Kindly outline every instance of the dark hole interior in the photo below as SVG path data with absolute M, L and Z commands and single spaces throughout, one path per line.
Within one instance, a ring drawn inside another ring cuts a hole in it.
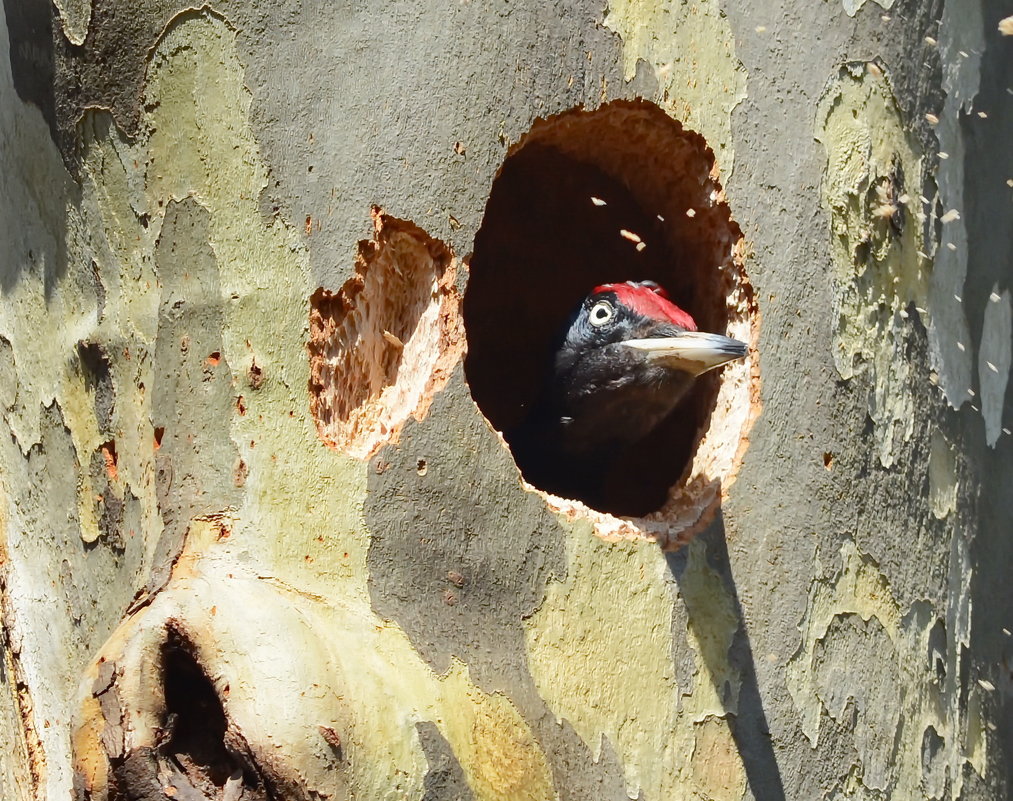
M 232 776 L 242 776 L 244 798 L 263 799 L 271 797 L 257 773 L 251 770 L 247 756 L 234 753 L 226 746 L 227 719 L 221 702 L 213 684 L 193 655 L 193 648 L 182 635 L 170 628 L 162 648 L 164 695 L 166 715 L 163 725 L 164 743 L 161 750 L 174 764 L 175 782 L 183 786 L 188 785 L 210 797 L 218 797 L 218 792 Z
M 235 769 L 224 745 L 227 722 L 222 705 L 212 684 L 191 654 L 187 644 L 177 633 L 170 631 L 163 648 L 164 689 L 167 718 L 166 730 L 172 733 L 165 749 L 170 754 L 186 757 L 188 761 L 205 768 L 211 781 L 218 786 L 223 785 Z
M 510 441 L 511 431 L 524 420 L 548 376 L 554 342 L 575 306 L 599 283 L 651 279 L 665 288 L 674 302 L 691 313 L 702 330 L 724 332 L 726 311 L 716 267 L 728 250 L 727 243 L 714 241 L 714 224 L 695 220 L 684 211 L 703 206 L 712 157 L 704 144 L 694 150 L 679 139 L 681 154 L 670 163 L 673 171 L 686 170 L 680 160 L 695 159 L 691 176 L 673 179 L 688 187 L 685 199 L 667 205 L 681 209 L 681 219 L 672 219 L 637 191 L 638 179 L 657 179 L 658 175 L 615 174 L 615 154 L 596 160 L 594 119 L 579 132 L 586 143 L 579 157 L 538 140 L 525 145 L 508 157 L 493 185 L 470 265 L 470 276 L 463 307 L 468 343 L 465 371 L 474 398 L 491 424 Z M 605 482 L 575 486 L 564 476 L 546 476 L 537 464 L 517 464 L 525 478 L 543 490 L 580 500 L 597 510 L 638 517 L 659 509 L 691 459 L 699 431 L 705 426 L 716 396 L 717 380 L 712 372 L 698 379 L 690 394 L 649 437 L 617 456 Z M 636 233 L 646 246 L 640 250 L 620 230 Z M 728 216 L 725 212 L 722 233 L 727 235 Z M 608 173 L 597 164 L 612 163 Z

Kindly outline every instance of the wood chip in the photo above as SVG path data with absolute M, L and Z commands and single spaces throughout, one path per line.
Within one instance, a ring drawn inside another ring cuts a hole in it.
M 624 238 L 630 241 L 637 243 L 642 242 L 641 237 L 634 233 L 625 229 L 620 229 L 620 235 Z
M 991 682 L 985 679 L 978 679 L 978 684 L 984 689 L 989 692 L 994 692 L 996 688 Z
M 993 291 L 990 295 L 989 298 L 991 302 L 998 302 L 1001 300 L 1001 296 L 997 293 Z
M 385 341 L 386 341 L 397 349 L 404 349 L 404 344 L 401 339 L 388 330 L 384 330 L 382 335 Z
M 945 224 L 956 220 L 960 219 L 960 213 L 955 209 L 951 209 L 942 215 L 940 221 Z
M 318 725 L 318 731 L 326 742 L 333 748 L 341 748 L 342 743 L 340 735 L 332 726 Z
M 989 361 L 986 361 L 986 364 L 990 370 L 996 373 L 998 373 L 999 372 L 996 366 L 996 365 Z
M 643 251 L 646 247 L 646 243 L 642 242 L 640 242 L 636 244 L 636 248 L 635 248 L 638 252 Z
M 237 769 L 229 777 L 224 784 L 221 795 L 221 801 L 241 801 L 243 794 L 243 770 Z
M 988 116 L 986 112 L 982 111 L 978 111 L 980 112 L 977 112 L 977 116 L 982 119 L 987 119 Z
M 602 199 L 597 197 L 591 196 L 592 203 L 596 206 L 604 206 L 608 204 Z
M 937 40 L 930 36 L 924 37 L 924 42 L 931 47 L 935 47 L 938 43 Z
M 690 208 L 686 210 L 686 216 L 691 218 L 695 217 L 696 213 L 695 209 Z
M 945 160 L 949 158 L 949 154 L 946 152 L 939 152 L 938 155 L 939 158 Z
M 925 119 L 932 125 L 936 125 L 939 121 L 939 117 L 932 113 L 925 113 Z
M 999 20 L 998 27 L 999 32 L 1004 36 L 1013 36 L 1013 15 Z

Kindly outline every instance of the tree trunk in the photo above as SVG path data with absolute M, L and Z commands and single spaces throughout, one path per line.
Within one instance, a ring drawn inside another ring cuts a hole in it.
M 0 704 L 0 795 L 5 799 L 699 799 L 1006 799 L 1013 783 L 1013 539 L 1010 265 L 1013 261 L 1013 35 L 1009 0 L 848 0 L 801 4 L 696 2 L 331 4 L 225 0 L 197 9 L 182 0 L 5 0 L 0 59 L 0 413 L 0 596 L 4 625 Z M 510 456 L 510 431 L 539 392 L 541 358 L 574 301 L 600 282 L 650 278 L 659 282 L 706 327 L 750 342 L 750 357 L 701 381 L 683 407 L 621 465 L 616 500 L 553 496 L 525 480 Z

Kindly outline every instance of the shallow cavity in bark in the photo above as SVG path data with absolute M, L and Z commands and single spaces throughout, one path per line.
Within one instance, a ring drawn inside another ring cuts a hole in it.
M 375 238 L 360 242 L 354 275 L 336 293 L 320 288 L 311 296 L 309 353 L 311 366 L 310 395 L 311 409 L 321 440 L 358 458 L 367 459 L 383 445 L 395 441 L 407 417 L 423 418 L 435 393 L 444 386 L 464 347 L 457 292 L 454 286 L 455 261 L 449 248 L 410 222 L 395 219 L 374 208 Z

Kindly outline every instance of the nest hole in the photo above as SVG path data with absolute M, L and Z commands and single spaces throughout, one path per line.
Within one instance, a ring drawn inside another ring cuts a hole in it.
M 691 313 L 702 331 L 724 333 L 755 345 L 758 317 L 744 266 L 742 235 L 723 196 L 713 155 L 702 136 L 683 127 L 654 104 L 643 101 L 616 101 L 593 111 L 575 110 L 536 122 L 529 133 L 510 150 L 494 182 L 476 241 L 463 306 L 468 346 L 464 369 L 473 397 L 490 423 L 509 441 L 511 430 L 522 422 L 548 378 L 554 342 L 575 306 L 598 284 L 650 279 L 664 287 L 674 302 Z M 575 492 L 567 498 L 554 498 L 558 505 L 578 500 L 595 512 L 638 519 L 624 523 L 597 517 L 609 530 L 642 533 L 673 542 L 710 517 L 736 470 L 758 405 L 758 376 L 754 350 L 746 360 L 702 376 L 672 415 L 644 440 L 624 454 L 604 496 Z M 517 465 L 526 479 L 538 472 L 530 465 Z M 555 482 L 542 480 L 538 488 L 553 494 Z
M 454 283 L 455 262 L 449 248 L 412 223 L 388 216 L 373 208 L 375 238 L 360 242 L 354 275 L 336 293 L 320 288 L 310 297 L 310 407 L 320 437 L 326 444 L 365 460 L 385 444 L 395 441 L 409 415 L 422 420 L 434 396 L 445 384 L 464 347 L 457 292 Z

